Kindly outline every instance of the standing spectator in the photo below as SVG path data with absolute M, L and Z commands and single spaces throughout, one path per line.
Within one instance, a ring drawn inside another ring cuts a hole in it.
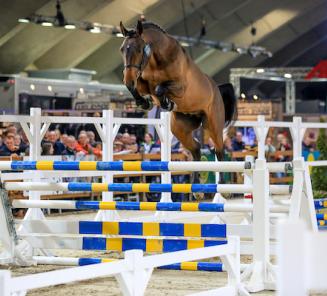
M 59 141 L 58 140 L 58 136 L 56 132 L 54 131 L 49 131 L 48 135 L 47 137 L 49 142 L 52 143 L 54 151 L 53 155 L 61 155 L 64 150 L 65 150 L 65 146 Z
M 62 155 L 75 155 L 77 151 L 76 150 L 76 144 L 77 144 L 76 140 L 74 136 L 68 136 L 66 141 L 66 145 L 65 149 L 62 153 Z

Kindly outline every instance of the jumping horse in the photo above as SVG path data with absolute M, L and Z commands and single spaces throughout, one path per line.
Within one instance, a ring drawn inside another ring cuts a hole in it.
M 153 103 L 171 112 L 171 131 L 176 137 L 192 154 L 194 160 L 199 161 L 201 157 L 200 144 L 193 136 L 192 132 L 201 126 L 207 130 L 215 145 L 215 152 L 218 160 L 223 160 L 223 131 L 236 117 L 236 100 L 232 84 L 224 84 L 219 86 L 209 77 L 201 71 L 188 55 L 178 41 L 171 36 L 155 23 L 138 21 L 136 28 L 128 31 L 120 21 L 121 32 L 125 38 L 120 49 L 124 62 L 123 81 L 135 99 L 137 105 L 146 110 L 152 109 Z

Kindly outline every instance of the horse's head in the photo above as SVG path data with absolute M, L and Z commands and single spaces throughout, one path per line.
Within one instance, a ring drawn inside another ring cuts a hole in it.
M 137 81 L 148 62 L 151 54 L 151 49 L 150 45 L 145 42 L 141 37 L 143 30 L 142 22 L 138 21 L 137 25 L 135 30 L 127 30 L 124 26 L 122 22 L 120 22 L 120 26 L 121 32 L 125 38 L 120 49 L 121 53 L 123 57 L 124 64 L 123 79 L 124 84 L 130 89 L 135 89 L 137 85 Z

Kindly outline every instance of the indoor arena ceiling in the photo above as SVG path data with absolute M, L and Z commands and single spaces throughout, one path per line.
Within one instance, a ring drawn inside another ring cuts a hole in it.
M 275 54 L 272 58 L 261 57 L 254 59 L 246 55 L 241 56 L 235 53 L 225 53 L 212 49 L 192 48 L 190 53 L 198 65 L 208 74 L 212 76 L 218 81 L 227 81 L 230 67 L 277 66 L 311 66 L 327 56 L 327 0 L 184 0 L 184 12 L 181 0 L 66 0 L 61 2 L 65 17 L 75 20 L 85 20 L 107 24 L 118 25 L 121 19 L 128 25 L 133 25 L 143 12 L 147 20 L 158 23 L 171 34 L 198 37 L 203 17 L 207 23 L 206 39 L 234 42 L 241 45 L 249 45 L 253 42 L 266 48 Z M 36 13 L 46 15 L 54 15 L 56 2 L 45 0 L 1 0 L 0 39 L 0 73 L 18 73 L 27 69 L 71 68 L 90 69 L 97 71 L 96 79 L 105 82 L 121 83 L 122 73 L 121 59 L 119 49 L 122 39 L 104 34 L 94 34 L 83 31 L 43 27 L 38 25 L 17 23 L 17 19 Z M 254 39 L 250 32 L 252 24 L 258 29 Z

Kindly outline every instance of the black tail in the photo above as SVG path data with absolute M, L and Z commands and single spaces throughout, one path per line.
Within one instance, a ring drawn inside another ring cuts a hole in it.
M 229 126 L 231 123 L 237 119 L 237 100 L 235 96 L 233 85 L 229 83 L 225 83 L 227 84 L 220 85 L 218 86 L 222 97 L 223 99 L 225 111 L 225 127 Z

